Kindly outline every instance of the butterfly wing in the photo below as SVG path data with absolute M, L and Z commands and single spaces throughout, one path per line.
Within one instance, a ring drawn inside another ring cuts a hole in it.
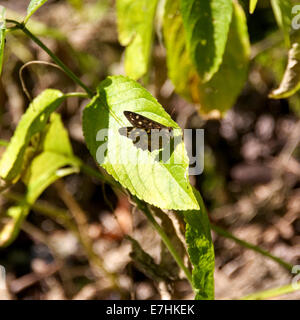
M 133 144 L 138 148 L 140 148 L 144 150 L 148 149 L 149 151 L 149 144 L 151 147 L 151 135 L 147 134 L 147 133 L 144 129 L 140 128 L 132 127 L 124 127 L 119 129 L 119 133 L 124 136 L 132 140 Z
M 124 114 L 125 116 L 128 120 L 134 127 L 143 129 L 147 131 L 149 129 L 159 129 L 165 128 L 169 130 L 169 131 L 173 129 L 171 127 L 167 127 L 155 121 L 145 117 L 139 114 L 129 111 L 124 111 Z
M 167 127 L 159 123 L 145 117 L 139 114 L 129 111 L 124 111 L 124 114 L 133 127 L 125 127 L 118 130 L 120 134 L 129 138 L 132 140 L 135 146 L 144 150 L 148 149 L 150 151 L 157 149 L 161 149 L 164 141 L 169 141 L 172 136 L 172 127 Z

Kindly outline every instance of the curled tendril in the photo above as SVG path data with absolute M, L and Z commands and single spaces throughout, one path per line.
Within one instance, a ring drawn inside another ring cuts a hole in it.
M 26 63 L 20 68 L 19 73 L 19 77 L 22 87 L 22 89 L 29 100 L 30 101 L 32 101 L 32 98 L 26 86 L 23 76 L 23 70 L 27 67 L 34 64 L 40 64 L 54 67 L 64 72 L 64 70 L 59 66 L 53 63 L 44 61 L 37 60 L 33 60 Z

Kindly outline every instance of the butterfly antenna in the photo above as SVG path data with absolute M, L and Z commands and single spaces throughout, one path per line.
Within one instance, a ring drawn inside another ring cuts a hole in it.
M 171 118 L 173 119 L 173 117 L 175 113 L 176 110 L 175 107 L 172 107 L 172 109 L 170 113 Z

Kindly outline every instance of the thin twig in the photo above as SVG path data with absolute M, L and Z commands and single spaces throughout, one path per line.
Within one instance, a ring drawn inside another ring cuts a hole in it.
M 65 267 L 65 263 L 64 261 L 57 252 L 56 248 L 53 246 L 48 235 L 30 223 L 25 220 L 21 225 L 21 229 L 24 231 L 31 237 L 35 240 L 41 243 L 42 243 L 48 247 L 53 257 L 56 261 L 56 265 L 58 266 L 58 270 L 57 270 L 60 275 L 60 276 L 65 288 L 68 288 L 72 293 L 74 290 L 74 286 L 71 280 L 70 274 L 66 268 Z M 37 279 L 40 280 L 42 279 Z
M 92 267 L 96 267 L 100 269 L 111 281 L 114 286 L 119 289 L 119 285 L 117 279 L 117 275 L 111 272 L 106 269 L 102 260 L 94 251 L 92 242 L 89 237 L 87 227 L 88 229 L 88 223 L 85 212 L 81 208 L 70 192 L 66 188 L 62 181 L 58 180 L 54 185 L 57 190 L 59 195 L 66 205 L 71 213 L 75 221 L 78 228 L 79 234 L 79 239 L 87 254 Z
M 283 267 L 290 272 L 292 271 L 293 265 L 286 262 L 280 258 L 275 256 L 271 254 L 267 251 L 259 247 L 236 237 L 229 232 L 215 225 L 211 224 L 211 228 L 218 234 L 224 237 L 232 240 L 244 247 L 250 249 L 259 253 L 264 256 L 269 258 L 281 265 Z
M 300 282 L 297 282 L 299 283 L 290 284 L 280 287 L 262 291 L 261 292 L 257 292 L 240 298 L 240 300 L 265 300 L 265 299 L 277 297 L 282 295 L 298 291 L 300 290 Z
M 144 202 L 139 200 L 136 198 L 134 200 L 138 207 L 146 216 L 148 220 L 152 225 L 153 227 L 160 236 L 163 241 L 175 260 L 180 268 L 182 269 L 186 276 L 192 287 L 193 289 L 193 285 L 192 276 L 189 270 L 185 266 L 183 261 L 177 252 L 172 243 L 168 237 L 165 232 L 157 222 L 151 212 L 147 206 Z
M 94 252 L 92 243 L 89 238 L 86 228 L 87 227 L 87 223 L 84 212 L 82 210 L 76 202 L 64 187 L 62 188 L 59 187 L 59 183 L 56 182 L 55 186 L 59 189 L 59 193 L 61 197 L 68 207 L 70 212 L 73 214 L 74 220 L 73 222 L 67 210 L 62 209 L 58 208 L 43 200 L 38 200 L 31 206 L 33 210 L 35 210 L 51 218 L 55 221 L 74 233 L 83 247 L 87 255 L 92 268 L 96 267 L 106 274 L 107 277 L 111 279 L 113 287 L 117 289 L 121 292 L 122 291 L 117 282 L 117 276 L 113 273 L 108 272 L 103 265 L 103 262 L 98 255 Z M 7 192 L 2 195 L 6 198 L 18 202 L 25 198 L 17 193 L 11 192 Z
M 44 61 L 37 60 L 33 60 L 26 63 L 19 69 L 19 77 L 22 87 L 23 90 L 30 102 L 32 99 L 32 98 L 26 86 L 23 76 L 23 70 L 29 66 L 35 64 L 40 64 L 44 65 L 51 66 L 60 70 L 63 72 L 65 71 L 59 66 L 53 63 L 48 62 Z
M 279 155 L 277 160 L 278 166 L 278 167 L 276 171 L 277 176 L 282 174 L 283 171 L 285 167 L 288 163 L 293 153 L 297 147 L 300 142 L 300 120 L 293 125 L 293 128 L 291 132 L 292 133 L 290 133 L 286 143 Z
M 90 98 L 94 95 L 93 91 L 84 84 L 73 72 L 73 71 L 68 68 L 51 50 L 38 38 L 27 29 L 24 23 L 21 23 L 15 20 L 9 19 L 5 21 L 12 23 L 14 23 L 16 27 L 22 31 L 33 41 L 47 53 L 53 60 L 57 65 L 61 67 L 64 71 L 71 79 L 85 90 L 89 96 Z
M 38 200 L 33 204 L 31 205 L 31 209 L 35 211 L 39 212 L 55 221 L 55 222 L 59 224 L 65 228 L 75 233 L 78 232 L 76 224 L 73 222 L 67 210 L 62 209 L 52 205 L 49 203 L 43 200 Z M 11 200 L 15 202 L 24 202 L 24 196 L 14 192 L 10 191 L 3 193 L 2 196 L 7 199 Z
M 50 265 L 49 264 L 47 272 L 39 274 L 35 272 L 30 273 L 23 276 L 17 279 L 13 280 L 10 284 L 10 290 L 15 294 L 25 289 L 26 288 L 31 286 L 37 282 L 38 282 L 54 274 L 59 270 L 61 266 L 56 264 L 57 263 L 54 263 Z

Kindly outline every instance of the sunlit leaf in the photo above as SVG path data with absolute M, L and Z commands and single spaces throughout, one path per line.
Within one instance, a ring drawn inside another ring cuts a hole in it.
M 186 210 L 199 208 L 188 179 L 188 159 L 183 142 L 181 138 L 182 133 L 179 127 L 164 110 L 154 97 L 138 83 L 124 76 L 109 77 L 98 86 L 98 94 L 85 109 L 83 115 L 83 129 L 86 143 L 92 155 L 102 167 L 134 195 L 143 200 L 158 207 L 166 209 L 179 209 Z M 119 133 L 119 129 L 131 125 L 123 113 L 125 111 L 133 111 L 157 122 L 173 128 L 175 140 L 179 141 L 176 145 L 167 162 L 159 160 L 159 150 L 150 151 L 137 148 L 131 140 Z M 97 140 L 99 130 L 108 128 L 107 138 L 102 137 Z
M 3 62 L 4 50 L 5 42 L 6 24 L 5 19 L 6 13 L 6 9 L 2 6 L 0 6 L 0 74 L 1 76 Z
M 164 36 L 167 52 L 167 56 L 168 74 L 175 87 L 176 91 L 187 99 L 199 105 L 199 113 L 207 113 L 213 110 L 223 113 L 232 107 L 246 80 L 247 76 L 250 50 L 250 46 L 245 15 L 241 7 L 236 3 L 234 3 L 234 9 L 223 60 L 219 70 L 208 82 L 202 83 L 189 58 L 185 43 L 185 35 L 181 16 L 178 10 L 179 6 L 179 2 L 175 0 L 167 0 L 166 4 L 164 22 Z
M 250 0 L 249 5 L 249 10 L 250 14 L 254 13 L 258 0 Z
M 163 31 L 165 44 L 167 51 L 167 57 L 168 75 L 175 87 L 176 92 L 188 99 L 192 100 L 190 89 L 190 84 L 194 78 L 198 78 L 198 77 L 190 59 L 189 54 L 186 48 L 185 33 L 182 17 L 179 10 L 180 8 L 180 0 L 166 0 L 165 8 L 165 12 L 163 24 Z
M 31 0 L 27 9 L 27 16 L 25 18 L 25 24 L 29 19 L 41 6 L 47 2 L 47 0 Z
M 60 116 L 58 114 L 52 113 L 49 126 L 46 130 L 46 133 L 42 140 L 41 147 L 42 151 L 32 160 L 29 166 L 23 175 L 23 180 L 27 187 L 26 199 L 28 203 L 32 204 L 42 192 L 45 189 L 56 180 L 65 174 L 69 170 L 58 170 L 67 166 L 78 167 L 78 162 L 74 159 L 72 149 L 67 132 L 63 126 Z
M 194 99 L 199 102 L 199 112 L 207 113 L 217 109 L 222 114 L 232 107 L 245 84 L 248 73 L 248 66 L 250 59 L 250 43 L 248 35 L 247 24 L 246 18 L 243 9 L 236 3 L 234 3 L 234 9 L 227 43 L 222 63 L 218 71 L 209 82 L 203 83 L 194 81 L 191 85 Z
M 192 274 L 193 278 L 193 285 L 196 290 L 196 295 L 195 299 L 200 300 L 210 300 L 214 299 L 214 249 L 211 234 L 209 219 L 200 193 L 195 189 L 193 189 L 196 197 L 199 204 L 200 210 L 194 210 L 182 212 L 183 215 L 186 222 L 186 241 L 188 248 L 189 257 L 193 265 L 193 270 Z
M 145 75 L 148 69 L 153 37 L 154 23 L 154 19 L 158 0 L 117 0 L 117 10 L 118 24 L 119 40 L 122 45 L 126 46 L 125 57 L 125 69 L 127 76 L 137 79 Z
M 28 205 L 24 203 L 22 204 L 10 207 L 5 214 L 5 219 L 9 219 L 5 224 L 1 230 L 0 228 L 0 248 L 5 247 L 12 243 L 13 240 L 15 239 L 19 232 L 20 228 L 25 216 L 28 214 L 29 210 L 29 205 Z
M 74 158 L 67 132 L 64 128 L 59 115 L 54 113 L 51 116 L 50 123 L 46 129 L 39 149 L 39 153 L 34 157 L 30 164 L 23 173 L 23 181 L 27 188 L 24 198 L 21 203 L 8 209 L 6 216 L 10 219 L 4 226 L 0 233 L 0 248 L 8 245 L 15 239 L 19 232 L 22 223 L 28 214 L 31 206 L 46 188 L 58 179 L 62 177 L 78 171 L 78 161 Z
M 274 14 L 278 25 L 283 32 L 286 46 L 289 47 L 290 45 L 290 39 L 289 35 L 291 27 L 291 19 L 292 5 L 290 0 L 271 0 L 271 3 Z
M 186 33 L 187 48 L 189 52 L 192 61 L 196 67 L 201 80 L 203 82 L 209 81 L 218 70 L 221 64 L 226 45 L 229 28 L 232 15 L 232 0 L 181 0 L 181 12 Z
M 10 181 L 17 179 L 21 173 L 21 172 L 24 167 L 24 161 L 27 156 L 27 148 L 32 141 L 33 136 L 44 129 L 51 113 L 58 108 L 64 99 L 63 93 L 57 90 L 47 89 L 34 99 L 22 117 L 7 148 L 1 158 L 0 163 L 0 177 L 5 180 Z

